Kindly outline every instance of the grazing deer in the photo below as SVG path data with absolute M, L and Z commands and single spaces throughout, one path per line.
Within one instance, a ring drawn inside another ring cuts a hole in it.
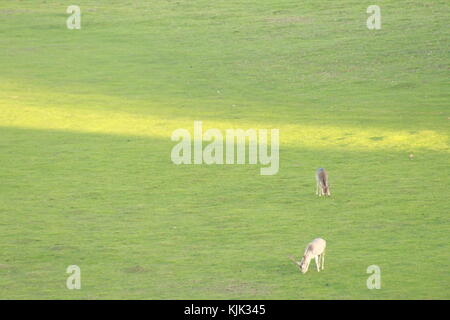
M 325 169 L 321 168 L 319 168 L 316 172 L 316 184 L 317 182 L 316 189 L 316 194 L 320 196 L 325 195 L 329 196 L 331 195 L 330 188 L 328 180 L 328 174 Z
M 300 270 L 303 274 L 307 272 L 309 267 L 310 261 L 314 258 L 316 263 L 317 271 L 320 272 L 320 269 L 324 270 L 324 263 L 325 255 L 326 241 L 321 238 L 317 238 L 310 242 L 307 246 L 305 250 L 304 254 L 300 262 L 296 261 L 294 257 L 290 256 L 289 258 L 298 266 Z

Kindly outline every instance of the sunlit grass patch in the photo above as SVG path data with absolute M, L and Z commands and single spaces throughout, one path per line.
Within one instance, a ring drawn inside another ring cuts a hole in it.
M 275 128 L 280 130 L 280 143 L 284 146 L 293 147 L 324 148 L 343 148 L 351 150 L 372 150 L 387 149 L 402 150 L 425 149 L 439 151 L 448 151 L 448 136 L 432 130 L 422 130 L 413 132 L 406 130 L 391 130 L 380 128 L 360 128 L 348 126 L 321 126 L 304 124 L 298 125 L 263 122 L 238 121 L 232 122 L 228 120 L 219 121 L 207 120 L 204 125 L 204 130 L 215 128 L 222 130 L 239 128 L 244 129 L 268 129 Z M 64 130 L 83 133 L 97 133 L 123 135 L 129 135 L 170 139 L 172 132 L 179 128 L 193 129 L 193 121 L 202 119 L 188 119 L 184 118 L 166 119 L 161 117 L 144 114 L 140 115 L 115 111 L 88 110 L 84 108 L 62 108 L 39 106 L 30 107 L 12 103 L 2 106 L 2 112 L 0 116 L 0 126 L 22 128 L 46 130 Z

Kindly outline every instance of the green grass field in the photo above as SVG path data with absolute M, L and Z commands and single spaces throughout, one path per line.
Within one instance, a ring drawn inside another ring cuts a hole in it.
M 36 0 L 2 1 L 0 7 L 0 299 L 450 299 L 449 140 L 450 103 L 449 86 L 449 1 L 266 0 L 252 1 L 163 0 L 159 1 L 79 0 L 69 3 Z M 172 131 L 181 127 L 192 131 L 194 119 L 203 121 L 203 128 L 280 129 L 280 171 L 274 176 L 259 175 L 260 165 L 174 165 L 170 159 Z M 303 276 L 286 257 L 292 254 L 300 257 L 307 243 L 318 236 L 328 241 L 324 272 L 316 273 L 314 263 Z M 329 170 L 332 198 L 316 197 L 314 172 L 319 166 Z M 382 30 L 367 30 L 367 6 L 374 4 L 381 6 Z M 81 6 L 81 30 L 69 30 L 66 26 L 68 4 Z M 372 264 L 381 267 L 381 290 L 368 290 L 366 268 Z M 68 265 L 81 267 L 81 290 L 67 290 Z

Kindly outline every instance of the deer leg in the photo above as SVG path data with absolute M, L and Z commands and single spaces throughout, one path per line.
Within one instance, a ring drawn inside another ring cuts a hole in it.
M 316 265 L 317 271 L 320 272 L 319 261 L 319 256 L 318 255 L 314 257 Z
M 324 270 L 324 266 L 325 254 L 325 250 L 324 250 L 321 256 L 322 260 L 321 265 L 322 270 Z

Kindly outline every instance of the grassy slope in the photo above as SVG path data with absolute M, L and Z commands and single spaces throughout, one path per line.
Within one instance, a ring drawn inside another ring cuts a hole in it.
M 0 298 L 267 298 L 282 299 L 363 298 L 450 298 L 449 260 L 448 96 L 448 4 L 444 1 L 379 1 L 384 22 L 380 31 L 370 31 L 365 27 L 366 9 L 373 2 L 267 0 L 244 4 L 240 1 L 129 1 L 77 1 L 82 10 L 82 29 L 76 32 L 65 29 L 66 6 L 38 0 L 0 3 L 0 244 Z M 169 157 L 171 148 L 170 133 L 178 127 L 192 128 L 193 120 L 204 120 L 204 127 L 281 128 L 281 170 L 277 176 L 260 176 L 256 166 L 173 166 Z M 285 257 L 289 254 L 300 254 L 308 241 L 320 235 L 329 241 L 325 272 L 300 275 Z M 334 193 L 331 199 L 315 198 L 313 170 L 321 165 L 329 169 Z M 66 266 L 76 264 L 82 268 L 82 291 L 70 291 L 65 288 Z M 365 269 L 375 263 L 382 269 L 382 290 L 367 290 Z M 415 154 L 414 160 L 407 159 L 410 152 Z

